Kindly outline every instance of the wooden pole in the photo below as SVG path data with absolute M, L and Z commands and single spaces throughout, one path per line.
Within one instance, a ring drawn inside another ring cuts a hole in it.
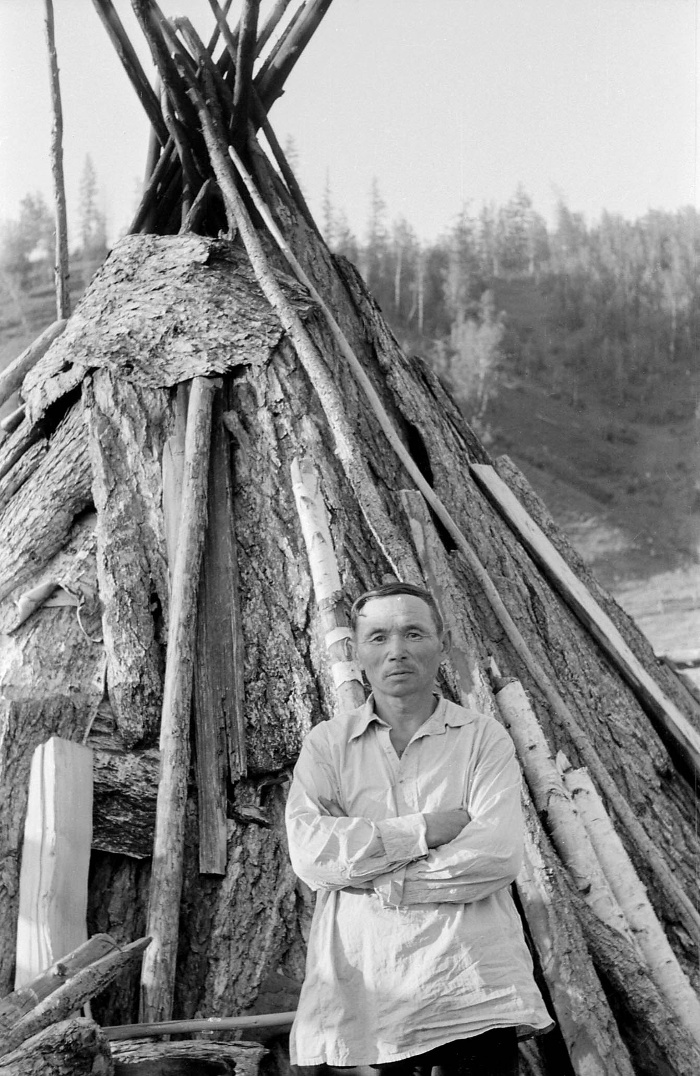
M 252 84 L 252 77 L 254 64 L 258 14 L 259 10 L 259 0 L 245 0 L 241 22 L 241 30 L 238 37 L 233 107 L 237 126 L 244 139 L 247 126 Z
M 115 49 L 125 71 L 148 117 L 151 127 L 161 147 L 166 147 L 169 135 L 162 114 L 159 99 L 143 70 L 137 54 L 131 43 L 111 0 L 93 0 L 94 5 Z
M 0 407 L 4 404 L 21 386 L 26 375 L 44 355 L 50 346 L 62 333 L 68 322 L 62 318 L 50 325 L 13 361 L 0 373 Z
M 269 111 L 273 103 L 283 92 L 284 83 L 330 7 L 331 0 L 312 0 L 301 10 L 301 16 L 291 32 L 271 58 L 254 82 L 265 111 Z
M 179 909 L 182 886 L 184 827 L 190 753 L 189 730 L 196 634 L 197 603 L 201 558 L 205 538 L 212 407 L 215 383 L 203 377 L 193 379 L 188 411 L 182 498 L 182 509 L 172 587 L 160 744 L 160 772 L 148 914 L 148 932 L 153 939 L 144 957 L 141 982 L 141 1017 L 145 1020 L 164 1019 L 171 1016 L 179 929 Z
M 63 123 L 58 64 L 55 45 L 53 5 L 52 0 L 44 0 L 45 8 L 45 34 L 47 44 L 53 120 L 51 142 L 51 156 L 56 216 L 55 278 L 57 319 L 64 319 L 70 317 L 71 307 L 69 288 L 69 265 L 66 204 L 63 164 Z
M 631 942 L 631 936 L 628 925 L 605 877 L 585 828 L 574 807 L 550 751 L 548 743 L 524 690 L 519 680 L 509 680 L 496 691 L 496 700 L 505 725 L 515 744 L 518 756 L 537 810 L 555 847 L 569 871 L 575 885 L 598 916 Z
M 108 1026 L 102 1029 L 109 1041 L 122 1041 L 147 1037 L 174 1034 L 191 1034 L 210 1031 L 215 1033 L 228 1031 L 267 1027 L 283 1027 L 291 1025 L 296 1014 L 293 1010 L 277 1013 L 238 1017 L 217 1017 L 177 1021 L 168 1021 L 128 1025 Z
M 678 961 L 633 865 L 586 770 L 571 768 L 566 759 L 559 756 L 558 761 L 563 772 L 563 780 L 589 836 L 598 859 L 649 967 L 651 976 L 682 1024 L 700 1048 L 700 1001 Z
M 339 712 L 351 710 L 362 705 L 365 700 L 361 671 L 354 659 L 350 645 L 352 637 L 344 604 L 344 596 L 323 496 L 317 472 L 312 461 L 306 458 L 294 460 L 291 467 L 292 486 L 309 562 L 315 597 L 331 665 L 331 673 L 335 689 Z
M 674 703 L 666 696 L 631 650 L 614 624 L 542 531 L 530 517 L 515 495 L 490 465 L 471 465 L 470 470 L 490 501 L 515 533 L 534 560 L 555 587 L 631 688 L 662 737 L 670 740 L 690 766 L 697 780 L 700 776 L 700 734 Z
M 364 459 L 357 435 L 348 421 L 342 399 L 329 370 L 295 308 L 284 293 L 270 267 L 262 245 L 236 186 L 233 169 L 220 142 L 214 123 L 197 86 L 191 85 L 191 92 L 196 102 L 207 147 L 232 224 L 238 227 L 257 279 L 264 294 L 277 313 L 296 350 L 322 405 L 335 441 L 335 449 L 377 543 L 398 577 L 420 581 L 422 577 L 410 545 L 394 523 Z

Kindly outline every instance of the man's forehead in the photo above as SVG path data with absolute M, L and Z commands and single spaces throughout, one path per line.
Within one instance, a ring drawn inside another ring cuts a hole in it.
M 419 622 L 428 620 L 432 625 L 434 618 L 430 606 L 421 598 L 415 595 L 405 594 L 371 597 L 357 613 L 358 624 L 362 622 L 385 620 L 407 620 Z

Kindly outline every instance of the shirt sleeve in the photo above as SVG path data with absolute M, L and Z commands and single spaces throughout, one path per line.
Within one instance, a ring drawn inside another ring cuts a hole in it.
M 482 899 L 507 886 L 516 878 L 522 861 L 523 829 L 521 798 L 521 773 L 512 742 L 505 732 L 496 724 L 481 747 L 466 805 L 470 820 L 455 840 L 431 850 L 425 859 L 407 866 L 404 875 L 400 903 L 404 905 L 438 902 L 468 903 Z
M 307 740 L 303 745 L 295 770 L 286 806 L 286 824 L 291 862 L 295 873 L 314 890 L 353 887 L 370 887 L 376 876 L 402 867 L 428 853 L 425 839 L 426 825 L 422 814 L 418 813 L 376 821 L 361 817 L 346 817 L 340 804 L 340 797 L 332 769 L 321 745 Z

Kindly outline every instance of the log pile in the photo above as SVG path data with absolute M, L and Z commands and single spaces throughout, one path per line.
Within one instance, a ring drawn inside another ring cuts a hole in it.
M 122 948 L 145 934 L 152 938 L 140 975 L 128 969 L 92 1000 L 92 1014 L 102 1026 L 177 1024 L 183 1035 L 199 1021 L 272 1014 L 273 1030 L 253 1031 L 282 1059 L 285 1026 L 301 982 L 310 899 L 288 864 L 283 823 L 286 784 L 305 732 L 362 693 L 347 651 L 347 609 L 362 589 L 396 578 L 427 584 L 437 596 L 457 642 L 441 690 L 502 720 L 522 745 L 528 839 L 517 895 L 557 1030 L 523 1047 L 521 1070 L 533 1076 L 689 1074 L 700 1071 L 700 1044 L 693 1026 L 699 975 L 697 783 L 699 708 L 613 600 L 599 588 L 517 469 L 505 458 L 493 461 L 428 367 L 402 353 L 354 267 L 328 252 L 266 116 L 331 0 L 277 1 L 258 30 L 258 3 L 245 0 L 239 27 L 231 28 L 216 0 L 217 33 L 206 45 L 188 20 L 166 21 L 154 0 L 132 0 L 162 82 L 160 98 L 151 88 L 110 0 L 93 0 L 152 124 L 149 181 L 130 233 L 116 245 L 66 325 L 54 326 L 17 364 L 6 385 L 21 388 L 22 419 L 0 444 L 0 812 L 0 915 L 15 925 L 22 831 L 32 750 L 53 735 L 90 745 L 94 759 L 94 817 L 88 904 L 89 933 L 108 933 Z M 158 1060 L 254 1072 L 263 1054 L 198 1040 L 106 1049 L 101 1032 L 60 1008 L 68 1020 L 38 1033 L 123 1071 Z M 600 824 L 612 827 L 636 881 L 631 903 L 620 902 Z M 8 929 L 0 951 L 0 994 L 11 990 L 16 938 Z M 588 835 L 584 798 L 597 797 Z M 18 1070 L 10 1052 L 0 1058 L 0 1072 Z M 540 768 L 529 766 L 535 742 Z

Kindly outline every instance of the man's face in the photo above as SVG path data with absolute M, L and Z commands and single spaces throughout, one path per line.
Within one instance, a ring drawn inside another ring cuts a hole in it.
M 354 653 L 374 692 L 397 697 L 423 694 L 432 690 L 440 663 L 449 651 L 449 633 L 438 634 L 430 607 L 421 599 L 413 595 L 396 595 L 370 599 L 358 613 Z

